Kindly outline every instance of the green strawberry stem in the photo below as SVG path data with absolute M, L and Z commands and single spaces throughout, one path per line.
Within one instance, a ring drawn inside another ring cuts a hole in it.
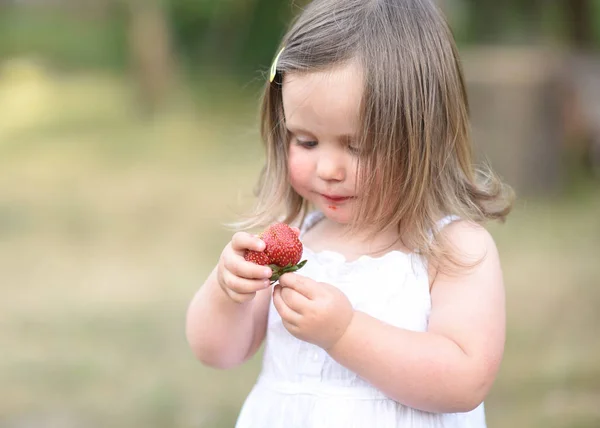
M 279 280 L 279 279 L 283 274 L 297 271 L 303 267 L 306 264 L 307 260 L 304 260 L 299 263 L 295 265 L 288 264 L 287 266 L 283 267 L 276 265 L 269 265 L 273 272 L 273 274 L 270 279 L 272 285 Z

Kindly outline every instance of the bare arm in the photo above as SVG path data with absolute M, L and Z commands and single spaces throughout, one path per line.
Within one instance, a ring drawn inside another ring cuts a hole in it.
M 461 254 L 485 258 L 478 266 L 459 276 L 437 275 L 432 290 L 432 309 L 427 332 L 414 332 L 390 326 L 363 313 L 356 312 L 344 334 L 328 351 L 339 363 L 352 370 L 397 401 L 414 408 L 435 412 L 457 412 L 468 411 L 476 407 L 482 402 L 492 386 L 502 358 L 505 336 L 505 309 L 503 281 L 497 252 L 493 240 L 483 228 L 463 223 L 458 223 L 448 227 L 446 233 Z
M 224 250 L 218 265 L 209 276 L 205 283 L 196 294 L 188 308 L 186 324 L 186 336 L 191 349 L 200 361 L 207 365 L 218 368 L 231 368 L 244 362 L 255 353 L 264 339 L 266 328 L 271 289 L 267 278 L 271 276 L 270 269 L 243 260 L 243 252 L 246 248 L 260 250 L 264 249 L 264 243 L 259 239 L 248 234 L 235 234 L 232 241 Z
M 226 295 L 216 281 L 216 268 L 194 297 L 188 309 L 186 331 L 188 342 L 197 358 L 206 365 L 223 369 L 235 367 L 253 356 L 260 346 L 264 338 L 267 321 L 267 313 L 271 294 L 270 289 L 258 291 L 254 299 L 244 303 L 236 303 Z

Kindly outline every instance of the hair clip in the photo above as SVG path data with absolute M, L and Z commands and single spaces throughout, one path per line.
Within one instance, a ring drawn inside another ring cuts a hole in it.
M 277 70 L 277 66 L 279 59 L 285 48 L 285 46 L 281 48 L 281 49 L 275 58 L 271 67 L 270 74 L 270 83 L 271 81 L 272 83 L 275 78 Z

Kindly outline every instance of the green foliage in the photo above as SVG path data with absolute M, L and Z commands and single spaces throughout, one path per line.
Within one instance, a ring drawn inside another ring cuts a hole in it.
M 42 57 L 62 66 L 73 67 L 120 67 L 126 62 L 126 56 L 125 23 L 123 17 L 115 10 L 110 19 L 94 19 L 68 14 L 61 10 L 49 8 L 42 11 L 28 8 L 15 8 L 3 9 L 0 14 L 0 58 L 24 55 Z
M 184 68 L 199 73 L 238 75 L 246 83 L 268 69 L 280 40 L 291 18 L 309 0 L 157 0 L 162 4 L 167 22 L 171 31 L 173 47 Z M 10 6 L 0 4 L 0 58 L 24 55 L 40 56 L 64 67 L 101 67 L 124 68 L 129 64 L 129 51 L 127 31 L 132 18 L 125 0 L 105 0 L 102 13 L 96 15 L 77 5 L 76 1 L 37 6 L 14 3 Z M 561 1 L 508 0 L 504 2 L 489 0 L 446 0 L 453 29 L 460 44 L 487 43 L 526 43 L 538 41 L 565 41 L 568 37 L 570 3 Z M 591 0 L 593 19 L 592 31 L 596 46 L 600 46 L 600 0 Z
M 191 65 L 204 69 L 227 68 L 235 74 L 250 74 L 259 69 L 267 69 L 286 26 L 291 14 L 291 8 L 287 2 L 270 0 L 228 1 L 210 1 L 172 0 L 166 4 L 177 48 Z
M 455 29 L 461 43 L 531 43 L 552 41 L 569 42 L 569 33 L 571 25 L 583 25 L 579 22 L 573 22 L 572 12 L 576 9 L 576 1 L 562 0 L 551 1 L 537 0 L 507 0 L 503 2 L 498 2 L 494 0 L 455 0 L 455 8 L 460 9 L 466 17 L 460 23 L 460 28 Z M 592 43 L 596 48 L 600 47 L 600 0 L 589 0 L 588 4 L 593 14 L 590 25 L 593 36 Z

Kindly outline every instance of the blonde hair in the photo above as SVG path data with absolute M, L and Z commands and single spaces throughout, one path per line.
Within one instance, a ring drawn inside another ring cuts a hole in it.
M 448 254 L 435 227 L 440 218 L 450 214 L 478 224 L 490 219 L 504 220 L 512 207 L 513 191 L 498 179 L 488 167 L 475 169 L 472 160 L 467 93 L 458 53 L 450 28 L 433 0 L 315 0 L 299 15 L 283 39 L 280 48 L 286 46 L 278 61 L 275 79 L 266 85 L 261 108 L 261 132 L 266 150 L 266 161 L 256 191 L 258 199 L 254 212 L 244 224 L 247 228 L 267 225 L 277 219 L 290 223 L 303 219 L 309 208 L 307 202 L 289 185 L 287 163 L 289 137 L 286 129 L 282 98 L 283 76 L 287 73 L 306 73 L 326 70 L 355 60 L 362 68 L 364 83 L 359 144 L 363 151 L 359 161 L 359 200 L 352 226 L 354 231 L 366 227 L 377 232 L 396 224 L 403 245 L 428 257 L 439 258 Z M 360 191 L 379 187 L 379 192 Z

